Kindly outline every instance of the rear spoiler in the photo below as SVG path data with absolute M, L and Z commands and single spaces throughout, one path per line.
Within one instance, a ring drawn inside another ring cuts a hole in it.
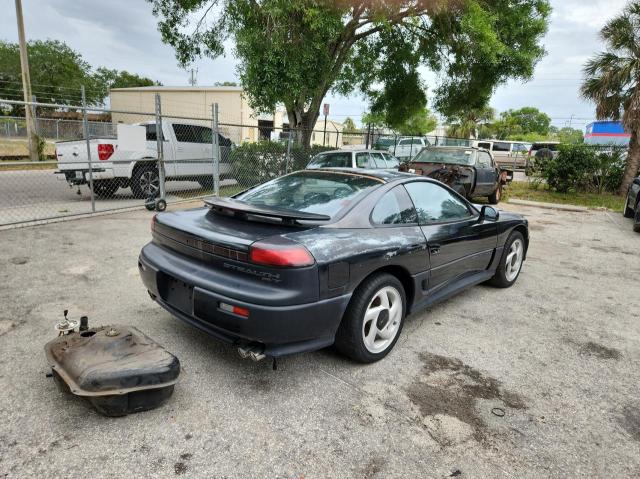
M 247 215 L 255 215 L 281 219 L 286 223 L 291 223 L 296 220 L 319 221 L 328 221 L 332 217 L 325 215 L 298 211 L 273 207 L 252 205 L 229 198 L 212 197 L 204 199 L 204 203 L 211 209 L 215 211 L 222 212 L 228 211 L 242 216 Z

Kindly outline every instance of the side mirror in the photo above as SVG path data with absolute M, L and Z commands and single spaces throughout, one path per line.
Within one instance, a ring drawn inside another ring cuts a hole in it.
M 499 211 L 495 208 L 491 206 L 487 205 L 483 205 L 481 209 L 480 217 L 480 221 L 497 221 L 499 218 Z

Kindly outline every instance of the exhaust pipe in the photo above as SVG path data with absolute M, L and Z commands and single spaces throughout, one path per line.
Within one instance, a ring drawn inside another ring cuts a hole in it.
M 250 352 L 250 356 L 253 361 L 256 362 L 260 361 L 266 358 L 266 355 L 259 349 L 255 349 Z
M 264 351 L 264 346 L 255 343 L 253 344 L 242 345 L 237 348 L 237 350 L 241 358 L 244 359 L 250 358 L 254 361 L 258 361 L 263 360 L 266 356 L 263 351 Z
M 245 345 L 243 346 L 238 346 L 237 350 L 241 358 L 244 359 L 248 358 L 250 356 L 250 352 L 253 346 L 249 345 Z

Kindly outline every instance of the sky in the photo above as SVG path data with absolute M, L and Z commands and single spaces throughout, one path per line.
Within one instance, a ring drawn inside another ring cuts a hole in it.
M 94 67 L 101 66 L 134 72 L 160 81 L 165 85 L 187 85 L 189 73 L 178 66 L 172 48 L 162 43 L 157 28 L 157 19 L 152 15 L 150 4 L 142 0 L 24 0 L 23 7 L 27 39 L 54 39 L 63 41 L 79 53 Z M 547 113 L 555 126 L 571 126 L 582 129 L 594 118 L 594 107 L 580 98 L 578 93 L 583 63 L 602 47 L 598 32 L 607 19 L 619 14 L 627 0 L 551 0 L 553 10 L 548 32 L 542 41 L 548 53 L 536 67 L 534 78 L 526 83 L 510 82 L 497 88 L 490 104 L 498 111 L 527 106 L 534 106 Z M 225 56 L 214 60 L 204 59 L 195 64 L 198 85 L 210 85 L 216 82 L 237 81 L 236 64 L 230 47 Z M 330 117 L 342 122 L 348 115 L 358 123 L 368 104 L 356 94 L 349 97 L 329 96 L 325 101 L 330 104 Z M 0 39 L 17 42 L 16 18 L 12 0 L 1 0 L 7 14 L 0 16 Z

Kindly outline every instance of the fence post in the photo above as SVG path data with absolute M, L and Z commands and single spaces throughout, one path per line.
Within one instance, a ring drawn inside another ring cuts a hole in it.
M 155 109 L 156 131 L 158 172 L 159 180 L 159 193 L 160 199 L 166 201 L 165 180 L 165 173 L 163 147 L 164 141 L 162 123 L 161 100 L 160 93 L 155 93 Z
M 292 140 L 291 128 L 289 128 L 287 144 L 287 154 L 285 168 L 285 174 L 289 173 L 290 164 L 291 160 L 291 138 Z
M 82 107 L 83 121 L 83 132 L 85 139 L 87 154 L 89 170 L 89 184 L 91 199 L 91 204 L 92 212 L 96 212 L 95 205 L 95 199 L 94 188 L 93 173 L 91 153 L 89 133 L 88 128 L 87 110 L 85 90 L 84 84 L 81 88 Z
M 219 184 L 220 180 L 219 170 L 220 160 L 219 125 L 219 108 L 218 103 L 212 103 L 212 118 L 213 146 L 214 167 L 213 170 L 214 196 L 218 197 L 220 192 Z

